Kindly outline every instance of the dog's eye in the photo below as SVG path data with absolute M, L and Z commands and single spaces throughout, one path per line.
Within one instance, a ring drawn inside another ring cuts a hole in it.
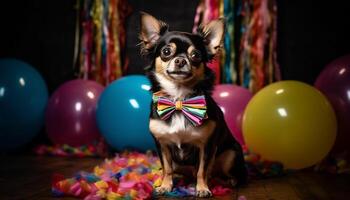
M 168 57 L 172 55 L 173 53 L 172 49 L 169 47 L 164 47 L 161 51 L 162 56 L 164 57 Z
M 199 51 L 195 50 L 191 52 L 190 57 L 193 62 L 200 62 L 202 58 L 201 55 L 201 53 Z

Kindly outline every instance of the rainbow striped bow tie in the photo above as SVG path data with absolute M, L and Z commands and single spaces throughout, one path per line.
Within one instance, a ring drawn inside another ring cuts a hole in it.
M 175 102 L 165 97 L 161 96 L 157 96 L 153 99 L 155 99 L 157 103 L 157 112 L 161 119 L 164 120 L 168 119 L 175 111 L 182 111 L 182 112 L 187 119 L 195 126 L 201 125 L 203 122 L 203 120 L 207 118 L 207 110 L 206 103 L 204 95 L 200 95 L 202 96 L 198 96 L 191 98 L 183 100 L 179 100 Z

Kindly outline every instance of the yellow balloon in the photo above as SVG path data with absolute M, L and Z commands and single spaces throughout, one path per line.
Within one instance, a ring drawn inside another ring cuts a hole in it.
M 336 136 L 336 116 L 328 100 L 315 88 L 304 83 L 296 81 L 282 81 L 270 85 L 264 88 L 253 97 L 247 106 L 243 118 L 243 133 L 246 144 L 250 150 L 261 155 L 263 159 L 282 162 L 287 169 L 299 169 L 311 166 L 322 160 L 326 156 L 333 146 Z

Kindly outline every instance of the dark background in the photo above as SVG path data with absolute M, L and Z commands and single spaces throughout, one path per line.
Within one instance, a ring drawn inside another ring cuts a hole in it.
M 75 78 L 73 60 L 76 16 L 76 1 L 70 0 L 35 0 L 29 1 L 19 0 L 2 1 L 0 8 L 1 27 L 0 32 L 0 58 L 7 57 L 14 57 L 29 63 L 36 68 L 44 76 L 51 94 L 62 82 Z M 317 1 L 290 1 L 278 0 L 278 61 L 280 65 L 283 79 L 293 79 L 313 84 L 317 76 L 327 63 L 340 56 L 350 53 L 350 15 L 348 3 L 338 0 L 321 2 Z M 170 28 L 185 31 L 191 31 L 198 0 L 155 0 L 151 1 L 129 0 L 129 4 L 133 7 L 133 11 L 127 22 L 127 43 L 126 52 L 130 60 L 130 64 L 126 74 L 141 74 L 146 63 L 141 60 L 137 46 L 137 36 L 139 28 L 139 16 L 138 11 L 145 11 L 170 24 Z

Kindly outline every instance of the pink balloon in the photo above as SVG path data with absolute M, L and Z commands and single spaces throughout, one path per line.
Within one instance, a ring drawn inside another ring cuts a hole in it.
M 341 153 L 345 151 L 350 151 L 349 143 L 350 139 L 350 55 L 349 55 L 338 58 L 326 66 L 320 74 L 317 79 L 315 83 L 315 87 L 319 89 L 328 99 L 332 105 L 336 114 L 337 118 L 338 127 L 337 138 L 332 152 Z
M 73 80 L 65 83 L 56 90 L 50 98 L 47 106 L 45 124 L 46 122 L 46 130 L 51 141 L 56 144 L 67 144 L 73 146 L 79 146 L 89 144 L 98 139 L 100 136 L 96 123 L 95 116 L 95 112 L 98 99 L 104 88 L 103 86 L 94 81 L 82 80 Z
M 216 85 L 212 96 L 222 110 L 224 114 L 225 120 L 231 132 L 235 138 L 241 145 L 245 144 L 242 133 L 242 116 L 246 106 L 253 95 L 250 91 L 242 87 L 229 84 L 222 84 L 220 85 Z

